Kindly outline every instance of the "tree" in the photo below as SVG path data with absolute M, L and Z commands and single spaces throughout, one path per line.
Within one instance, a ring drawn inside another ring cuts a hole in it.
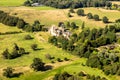
M 88 19 L 92 19 L 93 18 L 92 13 L 88 13 L 87 16 Z
M 96 13 L 93 17 L 95 21 L 99 21 L 99 17 Z
M 75 22 L 72 22 L 71 24 L 71 28 L 74 29 L 78 28 L 78 27 Z
M 15 42 L 14 45 L 13 50 L 19 50 L 19 48 L 17 44 Z
M 34 51 L 35 50 L 37 49 L 37 44 L 32 44 L 31 47 Z
M 17 27 L 21 29 L 23 29 L 26 24 L 24 20 L 23 19 L 19 19 L 17 23 Z
M 86 28 L 85 27 L 85 22 L 83 22 L 81 28 L 82 29 Z
M 3 69 L 3 76 L 8 77 L 6 78 L 11 78 L 13 75 L 13 71 L 15 70 L 10 67 L 5 68 L 7 69 Z
M 35 70 L 33 71 L 44 71 L 45 69 L 45 63 L 43 62 L 42 61 L 40 58 L 34 58 L 33 61 L 33 63 L 29 66 Z
M 108 23 L 108 19 L 109 20 L 105 15 L 103 18 L 104 19 L 102 19 L 104 23 Z
M 24 6 L 31 6 L 31 2 L 28 0 L 24 2 Z
M 80 16 L 84 16 L 84 10 L 82 9 L 78 9 L 77 14 Z
M 7 48 L 4 52 L 3 50 L 2 56 L 3 54 L 3 58 L 8 59 L 10 58 L 10 54 Z

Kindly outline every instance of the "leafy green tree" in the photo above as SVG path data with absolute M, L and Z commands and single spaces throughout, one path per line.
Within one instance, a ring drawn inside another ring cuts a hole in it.
M 80 16 L 84 16 L 84 10 L 82 9 L 78 9 L 77 14 Z
M 105 15 L 102 20 L 103 20 L 104 23 L 108 23 L 109 20 Z
M 24 6 L 31 6 L 31 2 L 28 0 L 24 2 Z
M 83 22 L 81 28 L 82 29 L 86 28 L 85 27 L 85 22 Z
M 43 62 L 42 61 L 40 58 L 34 58 L 33 61 L 33 63 L 29 66 L 35 70 L 33 71 L 44 71 L 45 69 L 45 63 Z
M 13 76 L 13 71 L 15 70 L 10 67 L 5 68 L 7 69 L 3 69 L 3 76 L 7 77 L 8 78 L 14 77 Z
M 4 50 L 2 54 L 4 59 L 9 59 L 10 58 L 10 54 L 8 50 L 7 48 L 5 51 Z
M 92 13 L 88 13 L 87 16 L 88 19 L 93 19 L 93 17 Z
M 32 44 L 31 47 L 31 49 L 36 50 L 38 45 L 36 44 Z
M 78 27 L 75 22 L 72 22 L 71 25 L 72 30 L 73 29 L 77 29 Z
M 26 24 L 24 20 L 23 19 L 19 19 L 17 23 L 17 27 L 21 29 L 23 29 Z
M 95 21 L 99 21 L 99 17 L 96 13 L 93 17 Z

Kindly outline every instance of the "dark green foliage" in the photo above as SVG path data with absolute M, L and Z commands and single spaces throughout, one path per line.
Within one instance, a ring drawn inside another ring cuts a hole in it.
M 84 10 L 82 9 L 78 9 L 77 12 L 78 15 L 80 16 L 84 16 Z
M 26 40 L 29 40 L 34 39 L 30 36 L 32 35 L 27 35 L 23 38 Z
M 82 29 L 86 28 L 85 27 L 85 22 L 83 22 L 81 28 Z
M 95 21 L 99 21 L 99 15 L 95 14 L 93 17 L 93 18 Z
M 71 25 L 72 30 L 73 29 L 77 29 L 78 27 L 75 22 L 72 22 Z
M 26 6 L 31 6 L 31 2 L 28 0 L 26 1 L 25 1 L 23 5 Z
M 38 45 L 36 44 L 32 44 L 31 47 L 31 49 L 36 50 Z
M 3 76 L 7 77 L 8 78 L 14 77 L 13 76 L 13 71 L 15 70 L 10 67 L 5 68 L 7 69 L 3 69 Z
M 57 58 L 58 63 L 59 62 L 61 62 L 64 61 L 59 58 Z
M 45 69 L 45 63 L 43 62 L 42 61 L 40 58 L 34 58 L 33 61 L 33 63 L 29 66 L 35 70 L 33 71 L 44 71 Z
M 120 19 L 115 20 L 116 23 L 119 23 L 120 21 Z
M 54 36 L 50 37 L 49 36 L 48 42 L 54 44 L 55 46 L 59 43 L 57 43 L 57 38 Z
M 109 4 L 107 0 L 99 0 L 101 1 L 97 0 L 74 0 L 76 1 L 70 0 L 59 0 L 61 1 L 57 0 L 31 0 L 31 4 L 34 3 L 39 3 L 43 5 L 49 6 L 62 9 L 67 8 L 76 8 L 89 7 L 105 7 L 107 5 L 109 7 L 110 7 L 109 5 L 110 1 Z M 28 5 L 29 7 L 30 3 L 29 1 L 25 1 L 24 3 L 27 7 Z
M 80 76 L 86 76 L 86 74 L 82 71 L 77 74 Z
M 5 51 L 3 51 L 2 55 L 4 59 L 9 59 L 10 58 L 10 54 L 7 48 Z
M 104 23 L 108 23 L 109 21 L 109 20 L 105 15 L 102 20 L 103 20 Z
M 24 20 L 23 19 L 19 19 L 16 26 L 21 29 L 23 29 L 26 24 Z
M 24 48 L 18 47 L 18 46 L 15 42 L 14 45 L 13 49 L 11 53 L 10 54 L 7 48 L 5 51 L 3 51 L 2 55 L 4 59 L 14 59 L 23 55 L 27 53 Z
M 93 19 L 93 17 L 92 13 L 88 13 L 87 16 L 88 19 Z

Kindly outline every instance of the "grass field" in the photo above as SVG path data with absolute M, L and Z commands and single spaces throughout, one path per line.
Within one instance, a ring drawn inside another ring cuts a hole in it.
M 21 30 L 16 27 L 11 27 L 4 25 L 0 23 L 0 31 L 1 33 L 10 32 L 19 31 L 23 31 Z
M 66 52 L 61 49 L 57 48 L 54 46 L 48 43 L 47 40 L 49 36 L 49 33 L 42 32 L 32 33 L 22 32 L 24 33 L 17 34 L 5 35 L 1 35 L 0 38 L 0 44 L 4 46 L 0 46 L 0 53 L 2 53 L 7 47 L 11 53 L 13 44 L 15 43 L 19 44 L 17 45 L 26 49 L 25 50 L 30 52 L 30 54 L 21 56 L 21 57 L 11 60 L 7 60 L 3 59 L 1 55 L 0 56 L 0 78 L 4 80 L 37 80 L 47 80 L 57 73 L 64 72 L 62 71 L 67 71 L 72 74 L 75 72 L 77 73 L 81 71 L 85 71 L 87 73 L 96 75 L 100 75 L 100 76 L 108 78 L 108 80 L 117 80 L 116 76 L 105 76 L 103 72 L 100 70 L 92 68 L 86 66 L 82 66 L 83 63 L 84 65 L 86 61 L 87 60 L 83 58 L 79 58 Z M 49 65 L 51 65 L 53 66 L 53 70 L 51 70 L 43 72 L 35 72 L 29 68 L 29 67 L 32 62 L 33 58 L 36 58 L 34 57 L 38 57 L 40 58 Z M 22 75 L 18 78 L 11 78 L 11 79 L 3 77 L 2 74 L 2 69 L 7 68 L 5 67 L 10 66 L 14 68 L 15 68 L 15 72 L 22 72 L 25 74 L 23 75 Z M 54 61 L 57 63 L 51 64 L 51 61 L 45 58 L 45 54 L 46 54 L 48 53 L 55 57 Z M 42 50 L 34 51 L 30 48 L 31 43 L 32 45 L 33 43 L 37 43 L 39 48 Z M 17 29 L 9 27 L 2 25 L 4 26 L 1 26 L 5 32 L 10 31 L 14 31 Z M 70 61 L 64 62 L 56 62 L 56 58 L 59 58 L 64 59 L 66 57 L 70 59 Z M 32 40 L 24 40 L 24 36 L 26 35 L 29 34 L 35 38 Z M 8 44 L 10 45 L 5 45 Z M 117 77 L 119 78 L 118 75 Z M 17 31 L 19 31 L 18 29 Z
M 27 0 L 0 0 L 0 6 L 21 6 L 24 2 L 25 1 Z
M 112 1 L 111 0 L 112 4 L 116 4 L 120 5 L 120 1 Z
M 67 17 L 68 11 L 68 9 L 60 10 L 62 9 L 57 9 L 49 7 L 41 6 L 43 7 L 11 7 L 7 8 L 3 7 L 0 9 L 3 10 L 9 13 L 14 16 L 18 16 L 18 17 L 22 18 L 29 23 L 33 23 L 35 20 L 39 20 L 42 24 L 44 24 L 49 27 L 53 24 L 56 24 L 57 26 L 58 22 L 65 22 L 69 21 L 72 22 L 76 22 L 78 26 L 82 26 L 81 25 L 83 22 L 84 20 L 86 27 L 95 28 L 105 27 L 105 25 L 109 25 L 109 24 L 105 24 L 101 21 L 96 21 L 87 19 L 85 15 L 85 17 L 81 17 L 76 14 L 77 13 L 71 14 L 74 16 L 70 18 Z M 120 17 L 120 12 L 118 11 L 113 10 L 111 11 L 112 10 L 107 10 L 100 8 L 82 8 L 85 10 L 85 14 L 89 13 L 90 11 L 94 16 L 94 14 L 98 14 L 100 17 L 101 20 L 103 16 L 107 16 L 108 17 L 110 22 L 114 22 L 114 21 Z M 17 15 L 13 15 L 16 13 L 17 13 Z M 75 11 L 77 11 L 76 9 Z M 111 24 L 113 23 L 109 23 Z
M 67 52 L 62 50 L 63 49 L 58 48 L 47 42 L 50 35 L 49 33 L 45 32 L 38 32 L 34 33 L 22 32 L 24 33 L 5 35 L 0 35 L 0 76 L 0 80 L 41 80 L 47 80 L 57 73 L 64 72 L 62 71 L 67 71 L 72 74 L 75 72 L 77 73 L 81 71 L 83 71 L 90 74 L 99 75 L 103 77 L 105 77 L 109 80 L 119 80 L 120 77 L 118 76 L 110 76 L 112 75 L 107 76 L 100 70 L 93 68 L 88 67 L 86 66 L 82 66 L 82 64 L 85 64 L 86 60 L 87 59 L 82 58 L 78 58 L 78 57 L 71 54 Z M 20 6 L 26 0 L 11 0 L 13 1 L 7 0 L 0 0 L 0 10 L 4 10 L 6 12 L 10 13 L 10 15 L 16 16 L 22 18 L 27 22 L 32 24 L 35 20 L 38 20 L 42 23 L 40 24 L 45 24 L 45 26 L 49 27 L 54 24 L 58 25 L 58 22 L 68 22 L 66 21 L 74 22 L 79 26 L 81 26 L 84 20 L 85 24 L 85 26 L 90 28 L 98 28 L 103 27 L 107 24 L 105 24 L 101 21 L 88 20 L 86 17 L 81 17 L 76 14 L 77 13 L 71 14 L 74 16 L 70 18 L 67 17 L 68 11 L 68 9 L 57 9 L 50 7 L 43 6 L 41 7 L 28 7 Z M 25 48 L 25 50 L 30 52 L 30 54 L 24 55 L 18 58 L 11 60 L 7 60 L 3 59 L 1 54 L 7 47 L 11 53 L 12 49 L 12 47 L 15 42 L 16 44 L 17 42 L 18 46 Z M 93 14 L 97 14 L 102 18 L 103 16 L 107 16 L 111 22 L 113 22 L 117 19 L 120 18 L 120 12 L 113 10 L 107 10 L 100 8 L 82 8 L 85 10 L 85 14 L 89 13 L 90 12 Z M 53 66 L 53 69 L 48 71 L 42 72 L 35 72 L 32 70 L 29 67 L 35 57 L 41 58 L 47 65 L 51 65 Z M 7 66 L 11 66 L 11 67 L 15 68 L 15 72 L 24 72 L 24 75 L 22 75 L 18 78 L 13 78 L 9 79 L 2 76 L 2 69 L 6 68 Z M 20 31 L 22 30 L 15 28 L 17 27 L 9 27 L 2 24 L 0 24 L 0 32 L 4 33 L 5 32 L 16 31 Z M 56 63 L 52 64 L 51 61 L 45 58 L 45 54 L 49 54 L 48 53 L 55 57 L 56 58 L 52 61 L 56 61 L 54 62 Z M 38 44 L 38 48 L 41 50 L 34 51 L 31 49 L 30 45 L 35 43 Z M 32 40 L 24 40 L 24 36 L 28 34 L 35 38 Z M 64 59 L 66 57 L 70 59 L 70 61 L 58 62 L 55 60 L 58 58 Z M 80 31 L 81 29 L 79 28 L 76 32 Z M 14 6 L 19 6 L 21 7 L 12 7 Z M 4 7 L 6 6 L 12 6 L 10 7 Z M 16 14 L 18 15 L 13 15 Z

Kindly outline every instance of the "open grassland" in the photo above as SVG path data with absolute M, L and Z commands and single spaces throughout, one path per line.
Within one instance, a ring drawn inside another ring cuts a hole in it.
M 25 1 L 27 0 L 0 0 L 0 6 L 21 6 L 24 2 Z
M 102 18 L 102 17 L 106 16 L 108 17 L 110 22 L 112 22 L 112 23 L 106 24 L 105 24 L 101 21 L 96 21 L 87 19 L 85 15 L 84 17 L 78 16 L 76 13 L 70 14 L 74 17 L 68 18 L 67 16 L 69 9 L 57 9 L 49 7 L 41 6 L 43 7 L 25 7 L 21 6 L 23 7 L 11 7 L 7 8 L 5 7 L 1 7 L 1 10 L 3 10 L 9 13 L 14 16 L 16 16 L 22 18 L 27 22 L 32 24 L 35 20 L 39 20 L 42 24 L 44 24 L 49 27 L 53 24 L 57 25 L 59 21 L 60 22 L 65 22 L 69 21 L 72 22 L 76 22 L 78 26 L 82 26 L 80 25 L 84 22 L 83 21 L 85 22 L 85 26 L 91 28 L 96 28 L 105 27 L 105 25 L 107 25 L 112 24 L 114 21 L 120 17 L 120 12 L 118 11 L 113 10 L 111 11 L 112 10 L 107 10 L 100 8 L 82 8 L 85 10 L 85 14 L 89 13 L 89 12 L 93 14 L 94 16 L 94 14 L 98 14 L 100 17 L 101 20 Z M 77 11 L 76 9 L 75 11 Z
M 48 80 L 48 78 L 52 78 L 56 73 L 60 73 L 64 71 L 67 71 L 72 74 L 75 72 L 78 73 L 78 72 L 83 71 L 90 74 L 99 75 L 103 77 L 105 77 L 109 80 L 119 80 L 116 78 L 120 78 L 117 76 L 108 76 L 104 75 L 104 73 L 100 70 L 93 68 L 88 67 L 81 64 L 85 64 L 86 60 L 87 59 L 81 58 L 79 58 L 64 51 L 63 50 L 56 47 L 48 43 L 47 40 L 49 36 L 49 33 L 45 32 L 30 33 L 24 32 L 23 33 L 7 35 L 1 35 L 0 38 L 0 44 L 3 46 L 0 46 L 0 78 L 4 80 L 37 80 Z M 25 48 L 25 50 L 30 52 L 30 54 L 24 55 L 18 58 L 11 60 L 7 60 L 3 59 L 1 54 L 7 47 L 11 53 L 12 47 L 15 42 L 16 44 L 17 42 L 18 46 Z M 42 59 L 47 65 L 51 65 L 53 66 L 53 69 L 48 71 L 42 72 L 34 72 L 34 71 L 29 68 L 31 67 L 29 67 L 32 62 L 32 60 L 36 57 L 38 57 Z M 25 73 L 18 78 L 6 78 L 2 76 L 2 69 L 7 68 L 5 67 L 10 66 L 14 68 L 15 70 L 15 72 L 22 72 Z M 56 63 L 52 64 L 51 61 L 45 58 L 45 54 L 46 54 L 48 53 L 55 57 L 56 58 L 52 61 L 56 61 L 54 62 Z M 30 45 L 34 43 L 37 43 L 40 50 L 36 51 L 33 51 L 30 46 Z M 32 40 L 24 40 L 24 36 L 28 34 L 35 38 Z M 64 59 L 66 57 L 70 59 L 70 61 L 58 62 L 56 60 L 58 57 L 62 59 Z M 12 28 L 10 27 L 2 26 L 4 30 L 5 32 L 11 30 Z M 4 27 L 6 27 L 6 29 L 4 29 Z M 15 30 L 17 29 L 13 29 L 13 31 Z
M 120 5 L 120 1 L 112 1 L 111 0 L 112 4 L 116 4 Z
M 16 27 L 9 27 L 0 23 L 0 31 L 1 33 L 10 32 L 19 31 L 23 31 L 21 30 Z

